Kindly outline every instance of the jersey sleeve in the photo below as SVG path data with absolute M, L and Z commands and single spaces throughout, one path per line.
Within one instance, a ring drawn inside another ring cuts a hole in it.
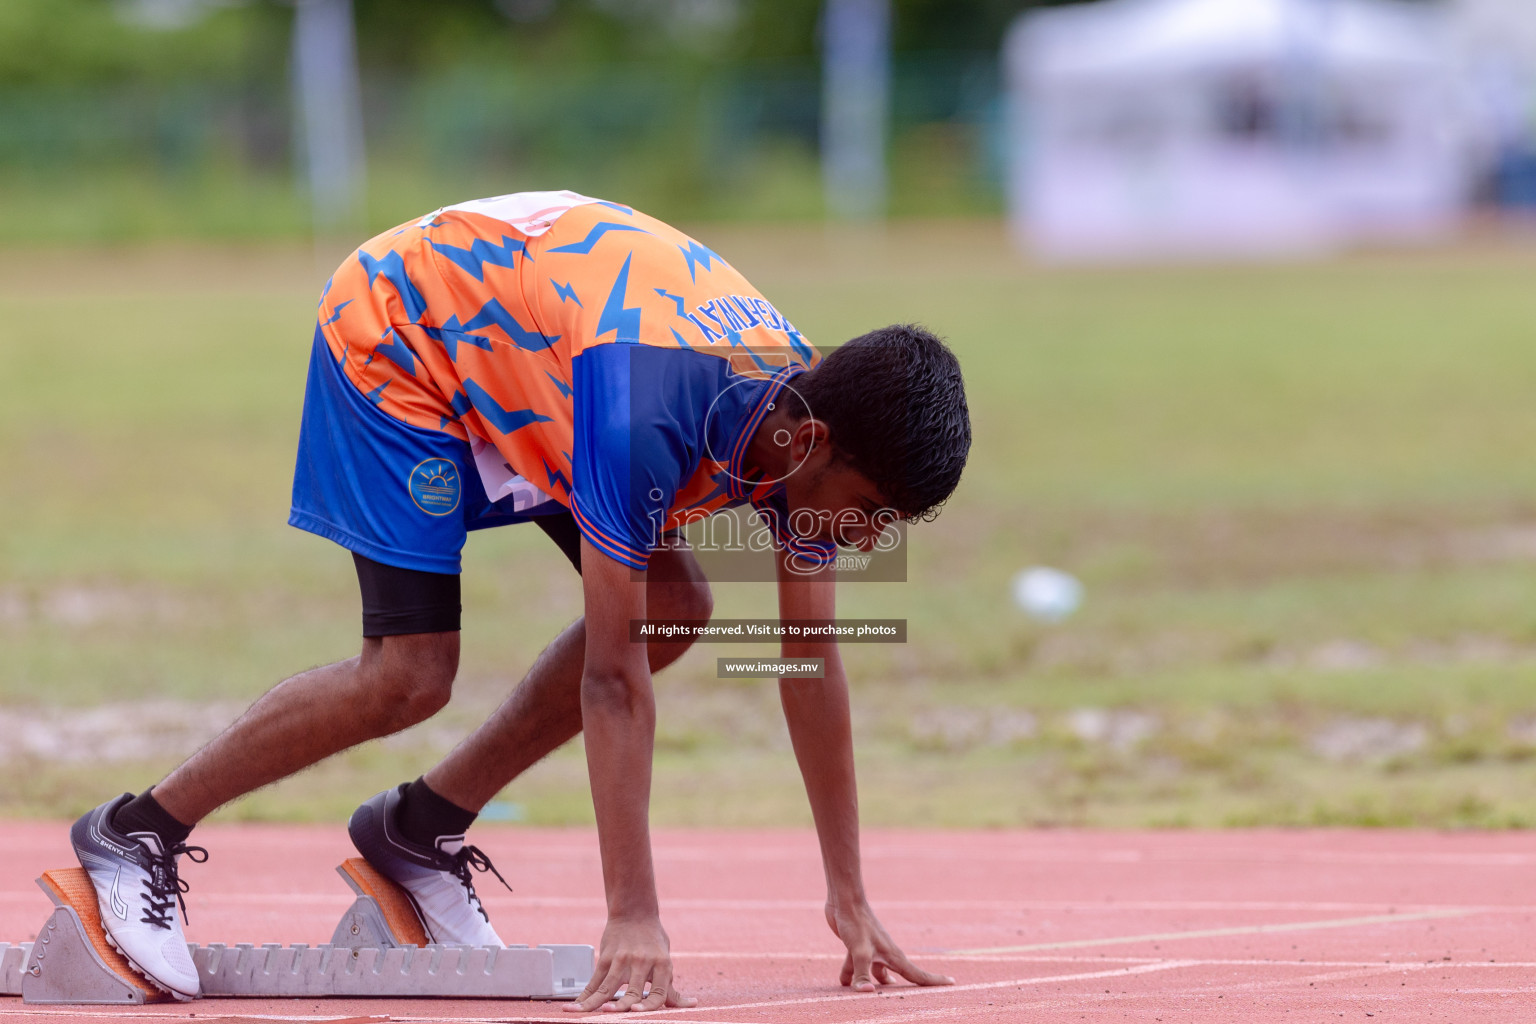
M 802 538 L 793 532 L 790 526 L 787 502 L 783 489 L 779 488 L 762 497 L 756 497 L 751 500 L 752 506 L 767 524 L 779 546 L 794 555 L 799 567 L 808 569 L 821 567 L 831 563 L 835 559 L 837 552 L 836 545 L 829 542 Z
M 573 407 L 574 421 L 573 486 L 570 508 L 583 536 L 607 555 L 635 569 L 646 569 L 650 552 L 659 544 L 668 512 L 680 487 L 700 463 L 706 418 L 719 391 L 724 360 L 683 350 L 613 342 L 588 347 L 573 359 Z

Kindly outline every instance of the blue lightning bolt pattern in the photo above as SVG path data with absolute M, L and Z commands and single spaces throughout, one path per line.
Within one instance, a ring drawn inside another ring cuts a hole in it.
M 600 315 L 594 338 L 599 338 L 610 331 L 615 332 L 615 341 L 625 343 L 638 343 L 641 323 L 641 311 L 639 307 L 623 307 L 632 255 L 627 256 Z
M 467 379 L 463 381 L 465 391 L 475 410 L 488 422 L 503 434 L 509 434 L 532 423 L 550 422 L 552 418 L 536 413 L 531 409 L 509 410 L 501 406 L 494 398 L 472 379 Z
M 550 249 L 546 253 L 564 253 L 589 254 L 598 241 L 609 231 L 635 231 L 645 233 L 640 227 L 612 222 L 599 222 L 590 229 L 586 238 L 581 241 Z
M 386 334 L 392 338 L 387 344 L 380 344 L 375 346 L 375 354 L 382 355 L 414 377 L 416 373 L 415 354 L 402 337 L 392 329 Z
M 693 348 L 675 328 L 671 328 L 671 331 L 675 339 L 682 348 L 691 350 Z
M 562 485 L 568 494 L 572 489 L 570 482 L 563 472 L 559 469 L 550 467 L 547 461 L 540 459 L 545 468 L 549 486 L 553 487 L 557 482 Z
M 775 372 L 780 368 L 767 363 L 760 354 L 748 348 L 747 353 L 753 360 L 758 368 L 771 374 Z M 725 340 L 733 347 L 739 347 L 746 348 L 742 339 L 741 331 L 731 331 L 725 335 Z
M 686 311 L 685 306 L 685 299 L 681 296 L 672 294 L 662 287 L 654 289 L 657 294 L 674 302 L 676 306 L 678 316 L 683 317 Z
M 513 269 L 516 255 L 520 253 L 526 255 L 524 242 L 504 235 L 500 246 L 483 239 L 475 239 L 468 249 L 435 242 L 430 243 L 433 249 L 464 270 L 477 280 L 483 282 L 486 263 Z
M 443 327 L 438 328 L 422 325 L 422 329 L 428 337 L 443 344 L 450 360 L 456 361 L 459 343 L 465 343 L 486 351 L 493 350 L 493 344 L 489 339 L 476 335 L 465 334 L 455 314 Z
M 698 265 L 702 264 L 706 271 L 712 270 L 712 261 L 718 261 L 722 263 L 726 262 L 709 248 L 694 240 L 690 240 L 687 247 L 678 246 L 686 262 L 690 275 L 690 279 L 696 282 L 696 272 Z
M 550 278 L 550 282 L 556 291 L 563 305 L 568 299 L 575 302 L 579 308 L 584 308 L 572 285 L 568 281 L 565 285 L 561 285 L 552 278 Z
M 538 331 L 524 328 L 497 299 L 491 299 L 468 321 L 461 323 L 455 313 L 439 328 L 422 325 L 422 329 L 432 338 L 443 343 L 451 360 L 457 360 L 457 344 L 461 342 L 489 351 L 493 348 L 490 339 L 468 333 L 491 326 L 498 326 L 518 348 L 530 351 L 544 351 L 560 337 L 548 337 Z
M 786 333 L 796 353 L 800 354 L 807 366 L 809 366 L 814 354 L 811 347 L 797 330 L 791 329 Z
M 321 322 L 320 326 L 327 326 L 336 322 L 340 317 L 343 310 L 354 300 L 349 299 L 342 302 L 334 308 L 332 316 L 326 320 Z
M 561 392 L 564 398 L 570 399 L 573 393 L 572 388 L 565 382 L 551 373 L 544 371 L 549 378 Z
M 377 387 L 371 391 L 366 393 L 365 396 L 371 403 L 378 405 L 382 400 L 382 393 L 391 381 L 386 380 Z
M 407 274 L 401 254 L 392 250 L 380 261 L 364 251 L 359 251 L 358 260 L 367 272 L 370 291 L 379 276 L 383 276 L 397 291 L 407 316 L 412 323 L 418 321 L 425 312 L 425 301 Z
M 631 208 L 614 202 L 598 200 L 597 204 L 614 210 L 632 216 L 635 211 Z
M 462 325 L 461 330 L 468 332 L 494 325 L 500 327 L 519 348 L 531 351 L 540 351 L 547 348 L 560 337 L 547 337 L 539 331 L 526 329 L 501 304 L 498 299 L 490 299 L 476 315 Z M 450 318 L 450 323 L 456 318 Z

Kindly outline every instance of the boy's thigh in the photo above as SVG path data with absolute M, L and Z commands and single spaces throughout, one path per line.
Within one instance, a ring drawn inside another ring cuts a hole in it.
M 378 409 L 345 377 L 317 331 L 306 388 L 289 523 L 325 537 L 374 564 L 426 574 L 457 576 L 467 532 L 466 519 L 475 504 L 479 482 L 469 444 L 451 434 L 414 427 Z

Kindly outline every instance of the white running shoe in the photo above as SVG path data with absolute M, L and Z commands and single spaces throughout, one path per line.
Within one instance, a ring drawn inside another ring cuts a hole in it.
M 71 828 L 71 842 L 96 891 L 108 942 L 126 957 L 134 969 L 161 990 L 184 1002 L 199 996 L 200 984 L 176 910 L 186 911 L 181 897 L 188 887 L 177 874 L 177 860 L 182 853 L 198 864 L 207 859 L 206 849 L 181 844 L 163 851 L 159 837 L 149 832 L 123 834 L 112 825 L 116 809 L 133 797 L 128 793 L 83 815 Z
M 348 832 L 357 850 L 374 867 L 407 890 L 422 921 L 429 941 L 440 945 L 503 946 L 474 888 L 470 869 L 489 871 L 507 885 L 485 854 L 476 847 L 464 843 L 464 834 L 438 837 L 434 848 L 412 842 L 399 833 L 395 820 L 404 785 L 381 793 L 361 805 L 350 819 Z

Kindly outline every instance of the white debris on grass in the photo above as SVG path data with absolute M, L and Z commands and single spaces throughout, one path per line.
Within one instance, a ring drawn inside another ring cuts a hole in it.
M 0 588 L 0 625 L 22 625 L 29 616 L 29 606 L 25 596 L 19 589 L 12 587 Z
M 1459 561 L 1503 563 L 1536 561 L 1536 524 L 1510 524 L 1502 526 L 1463 532 L 1450 537 L 1450 550 Z
M 962 750 L 986 746 L 1005 747 L 1034 737 L 1038 731 L 1038 721 L 1032 713 L 1018 709 L 1004 708 L 939 707 L 928 709 L 913 716 L 909 726 L 909 737 L 920 746 L 948 750 Z
M 0 625 L 15 626 L 42 624 L 75 629 L 107 624 L 135 623 L 146 621 L 178 621 L 186 617 L 186 603 L 163 590 L 145 586 L 69 584 L 33 593 L 16 586 L 0 588 Z
M 1425 747 L 1429 739 L 1429 732 L 1423 724 L 1413 722 L 1405 723 L 1379 718 L 1340 718 L 1329 723 L 1311 737 L 1310 746 L 1314 753 L 1328 761 L 1381 761 L 1414 753 Z
M 1084 742 L 1105 744 L 1118 751 L 1125 752 L 1134 749 L 1157 732 L 1160 724 L 1156 717 L 1147 713 L 1130 709 L 1110 709 L 1087 707 L 1074 710 L 1067 715 L 1067 725 L 1072 734 Z
M 147 700 L 128 703 L 111 703 L 90 707 L 0 708 L 0 763 L 25 757 L 74 762 L 133 762 L 183 756 L 224 730 L 246 706 L 240 702 L 196 703 L 172 700 Z
M 1507 727 L 1507 735 L 1510 740 L 1522 746 L 1529 747 L 1536 747 L 1536 718 L 1522 718 L 1511 721 Z
M 1029 616 L 1042 622 L 1056 623 L 1072 615 L 1082 603 L 1083 587 L 1080 581 L 1068 573 L 1050 567 L 1036 566 L 1020 571 L 1012 580 L 1012 592 L 1016 605 Z
M 224 701 L 200 703 L 167 699 L 153 699 L 140 702 L 109 703 L 90 707 L 0 708 L 0 764 L 25 758 L 77 763 L 128 763 L 183 758 L 222 732 L 247 709 L 247 701 Z M 432 749 L 446 751 L 463 739 L 478 722 L 463 715 L 443 715 L 381 740 L 381 745 L 392 750 Z
M 1381 651 L 1372 645 L 1354 640 L 1340 639 L 1323 644 L 1313 649 L 1306 659 L 1310 667 L 1321 671 L 1342 672 L 1368 670 L 1382 666 L 1386 659 Z

